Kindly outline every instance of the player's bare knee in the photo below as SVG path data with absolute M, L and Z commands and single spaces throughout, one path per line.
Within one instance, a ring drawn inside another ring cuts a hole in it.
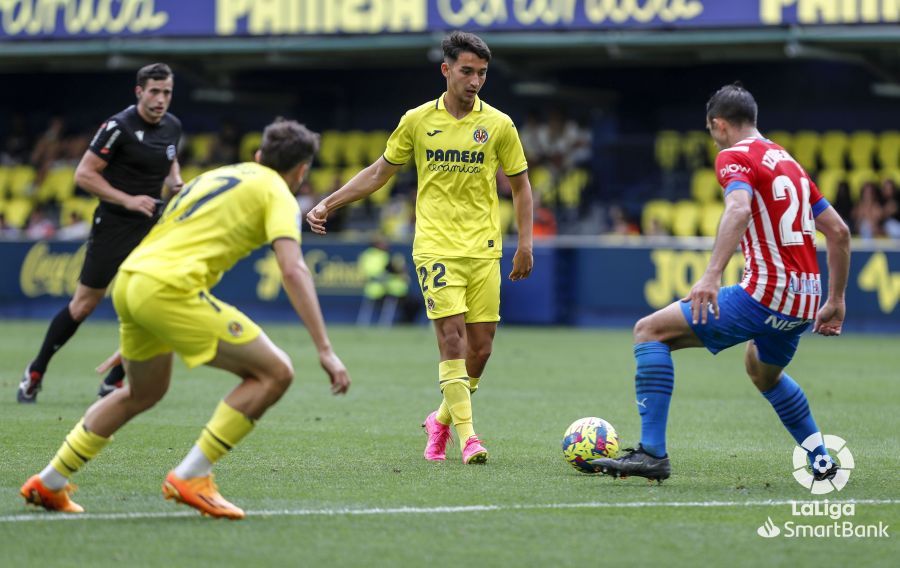
M 293 381 L 294 375 L 294 371 L 290 360 L 282 360 L 272 371 L 267 378 L 268 388 L 274 393 L 280 395 L 287 391 Z
M 652 315 L 640 319 L 635 325 L 633 329 L 633 335 L 634 343 L 642 343 L 650 341 L 658 341 L 659 339 L 655 324 Z
M 86 319 L 96 308 L 99 303 L 99 299 L 91 297 L 73 299 L 69 304 L 69 311 L 72 318 L 76 321 L 80 322 Z
M 466 340 L 463 335 L 454 330 L 450 332 L 443 334 L 440 339 L 440 348 L 442 353 L 447 356 L 454 359 L 459 358 L 463 358 L 466 350 Z

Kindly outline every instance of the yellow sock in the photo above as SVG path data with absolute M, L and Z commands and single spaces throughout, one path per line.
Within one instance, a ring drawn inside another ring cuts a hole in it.
M 464 359 L 442 361 L 439 366 L 440 376 L 440 384 L 446 406 L 450 414 L 461 444 L 475 434 L 472 419 L 471 397 Z
M 202 432 L 196 443 L 203 453 L 211 463 L 215 463 L 245 437 L 254 428 L 254 422 L 246 416 L 222 401 L 216 409 L 212 417 Z
M 66 437 L 64 442 L 54 457 L 51 462 L 52 467 L 63 476 L 67 478 L 82 468 L 89 460 L 94 458 L 107 444 L 112 438 L 105 438 L 87 430 L 84 425 L 83 417 Z
M 445 425 L 449 425 L 451 423 L 452 419 L 449 409 L 445 400 L 442 400 L 437 412 L 436 418 L 438 422 Z M 471 394 L 478 390 L 479 377 L 469 377 L 469 389 Z

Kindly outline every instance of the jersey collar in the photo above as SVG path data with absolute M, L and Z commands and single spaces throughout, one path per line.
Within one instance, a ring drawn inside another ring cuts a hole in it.
M 483 102 L 476 94 L 475 98 L 472 111 L 470 112 L 479 112 L 483 111 Z M 435 109 L 440 110 L 445 110 L 444 98 L 448 92 L 445 92 L 436 100 Z

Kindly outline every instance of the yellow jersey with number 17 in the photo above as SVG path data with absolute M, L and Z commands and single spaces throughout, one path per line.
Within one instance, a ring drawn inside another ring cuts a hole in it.
M 145 274 L 173 287 L 186 290 L 212 288 L 235 263 L 260 246 L 280 238 L 300 240 L 300 207 L 283 178 L 270 168 L 252 162 L 232 165 L 205 172 L 190 182 L 170 201 L 158 223 L 122 264 L 119 271 Z
M 427 254 L 450 257 L 499 258 L 502 253 L 501 233 L 496 182 L 497 171 L 501 166 L 508 177 L 526 173 L 527 163 L 517 131 L 510 117 L 476 97 L 472 111 L 460 120 L 453 117 L 444 106 L 445 95 L 406 112 L 387 143 L 384 159 L 395 165 L 405 164 L 412 156 L 415 160 L 418 177 L 418 190 L 416 206 L 416 226 L 413 255 Z

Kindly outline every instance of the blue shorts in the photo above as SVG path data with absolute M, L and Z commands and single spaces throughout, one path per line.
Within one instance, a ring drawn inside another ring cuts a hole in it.
M 720 288 L 718 296 L 719 320 L 710 313 L 706 324 L 692 324 L 692 318 L 690 302 L 681 302 L 680 306 L 688 324 L 707 349 L 714 354 L 735 345 L 751 340 L 755 342 L 760 360 L 764 363 L 785 368 L 790 362 L 798 346 L 801 334 L 809 327 L 811 321 L 788 316 L 767 308 L 755 300 L 738 285 Z

